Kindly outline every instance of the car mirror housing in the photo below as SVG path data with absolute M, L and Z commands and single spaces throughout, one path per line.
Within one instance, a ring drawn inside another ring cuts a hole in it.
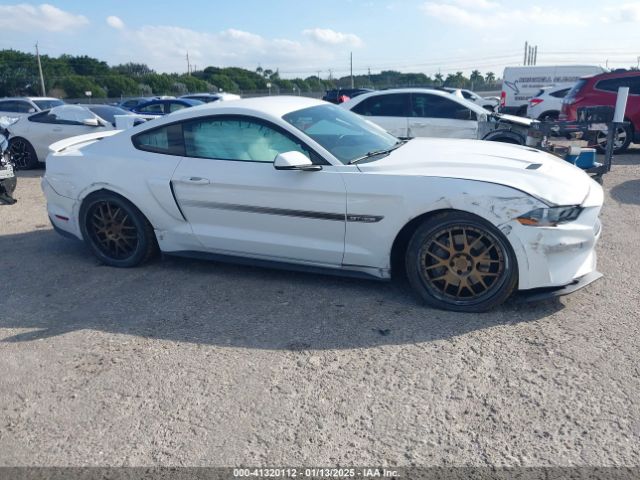
M 86 118 L 88 119 L 84 119 L 82 122 L 83 125 L 96 127 L 101 126 L 101 125 L 98 119 L 94 118 Z
M 298 151 L 291 151 L 289 152 L 285 152 L 277 155 L 274 161 L 274 168 L 277 170 L 291 170 L 314 171 L 321 170 L 322 166 L 313 164 L 307 156 Z

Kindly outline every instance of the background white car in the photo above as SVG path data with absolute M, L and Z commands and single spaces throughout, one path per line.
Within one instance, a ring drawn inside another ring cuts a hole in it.
M 55 229 L 85 240 L 96 256 L 108 266 L 131 267 L 149 260 L 157 251 L 278 266 L 389 279 L 393 268 L 405 271 L 414 290 L 431 306 L 461 311 L 482 311 L 502 303 L 514 290 L 570 286 L 575 289 L 597 279 L 595 245 L 601 231 L 598 216 L 603 200 L 602 188 L 577 167 L 538 150 L 491 142 L 432 139 L 398 140 L 374 124 L 333 104 L 300 97 L 265 97 L 192 107 L 125 131 L 90 134 L 52 144 L 42 185 L 46 197 L 48 214 Z
M 478 119 L 488 113 L 484 108 L 461 97 L 444 90 L 413 88 L 411 89 L 390 89 L 363 94 L 340 105 L 341 107 L 363 116 L 399 138 L 418 137 L 428 137 L 478 139 Z
M 59 99 L 51 97 L 14 97 L 10 98 L 4 98 L 0 99 L 0 116 L 15 117 L 22 117 L 30 115 L 34 113 L 50 109 L 57 106 L 63 105 L 66 103 Z
M 98 131 L 113 130 L 114 126 L 110 123 L 103 120 L 86 108 L 78 105 L 61 105 L 45 111 L 20 118 L 16 123 L 10 126 L 9 130 L 11 134 L 9 146 L 10 155 L 17 168 L 22 169 L 36 168 L 47 157 L 49 145 L 62 139 Z
M 557 120 L 561 111 L 563 99 L 572 87 L 564 85 L 565 86 L 556 86 L 544 87 L 533 97 L 529 100 L 527 110 L 527 117 L 540 120 Z
M 453 94 L 457 96 L 461 97 L 478 105 L 490 111 L 494 111 L 498 107 L 499 103 L 499 98 L 494 96 L 495 97 L 483 97 L 471 91 L 472 90 L 454 88 L 444 87 L 443 86 L 443 90 L 448 91 Z

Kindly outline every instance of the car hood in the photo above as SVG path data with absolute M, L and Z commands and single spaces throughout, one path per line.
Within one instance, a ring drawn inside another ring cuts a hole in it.
M 547 153 L 532 148 L 490 141 L 415 138 L 382 159 L 357 165 L 362 172 L 387 174 L 457 178 L 499 184 L 519 190 L 539 199 L 550 205 L 579 205 L 585 200 L 593 182 L 586 173 L 566 161 Z

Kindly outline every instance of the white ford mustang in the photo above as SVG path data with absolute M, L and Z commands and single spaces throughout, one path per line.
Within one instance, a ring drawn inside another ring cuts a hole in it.
M 56 230 L 84 240 L 103 263 L 118 267 L 131 267 L 150 259 L 156 251 L 303 269 L 315 272 L 337 272 L 389 279 L 393 268 L 404 268 L 412 287 L 431 306 L 460 311 L 482 311 L 500 304 L 516 290 L 570 292 L 597 279 L 595 245 L 600 233 L 599 213 L 603 200 L 602 188 L 579 169 L 551 155 L 524 147 L 472 140 L 420 139 L 401 141 L 353 113 L 323 102 L 297 97 L 268 97 L 208 104 L 184 110 L 123 132 L 101 132 L 65 140 L 52 145 L 42 186 L 46 196 L 49 216 Z

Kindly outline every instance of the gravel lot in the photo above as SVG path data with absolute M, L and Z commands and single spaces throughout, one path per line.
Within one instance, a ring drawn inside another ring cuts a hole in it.
M 69 466 L 166 465 L 422 465 L 533 466 L 617 465 L 640 466 L 640 398 L 638 252 L 640 215 L 640 149 L 619 157 L 605 181 L 607 196 L 603 214 L 604 233 L 599 245 L 600 267 L 606 278 L 571 296 L 531 305 L 512 302 L 493 312 L 479 315 L 456 314 L 423 308 L 401 280 L 390 284 L 195 261 L 169 257 L 139 269 L 121 270 L 99 265 L 83 244 L 57 236 L 49 225 L 39 184 L 40 171 L 20 174 L 16 205 L 0 208 L 0 466 L 33 465 Z

